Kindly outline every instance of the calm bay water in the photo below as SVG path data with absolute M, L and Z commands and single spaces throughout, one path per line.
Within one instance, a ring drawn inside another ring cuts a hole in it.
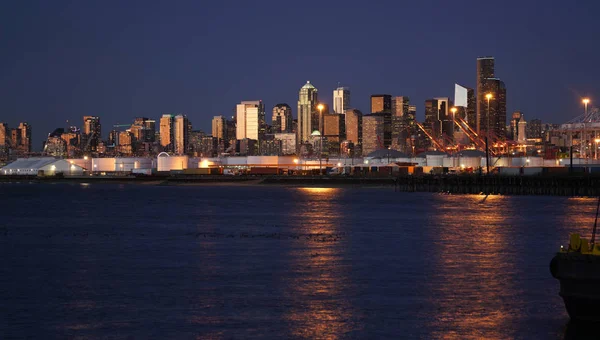
M 397 338 L 449 339 L 482 338 L 561 339 L 574 333 L 558 294 L 558 283 L 549 273 L 549 261 L 561 243 L 566 244 L 569 232 L 578 231 L 589 236 L 593 223 L 596 200 L 587 198 L 481 196 L 446 195 L 423 193 L 395 193 L 391 188 L 297 188 L 254 186 L 159 186 L 90 184 L 0 184 L 0 338 L 146 339 L 317 338 Z

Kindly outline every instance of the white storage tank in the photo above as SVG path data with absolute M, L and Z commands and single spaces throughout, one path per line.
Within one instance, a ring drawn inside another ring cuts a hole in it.
M 183 170 L 188 168 L 188 156 L 170 156 L 165 153 L 160 153 L 157 158 L 157 171 Z
M 111 172 L 116 171 L 115 166 L 115 158 L 93 158 L 92 161 L 92 171 L 97 172 Z
M 479 157 L 460 157 L 459 160 L 460 163 L 457 165 L 463 168 L 469 168 L 476 169 L 480 167 L 482 163 L 485 163 L 485 158 Z
M 443 159 L 447 156 L 443 155 L 426 155 L 426 162 L 427 166 L 436 167 L 442 167 L 443 165 Z

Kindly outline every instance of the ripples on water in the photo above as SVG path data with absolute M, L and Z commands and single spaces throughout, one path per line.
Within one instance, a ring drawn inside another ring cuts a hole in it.
M 558 293 L 558 283 L 550 275 L 548 267 L 552 255 L 573 230 L 589 235 L 594 216 L 595 200 L 583 198 L 481 196 L 456 196 L 421 193 L 395 193 L 387 188 L 309 188 L 201 186 L 172 187 L 121 185 L 27 185 L 1 184 L 0 242 L 2 261 L 0 268 L 0 326 L 5 338 L 189 338 L 212 339 L 261 337 L 268 338 L 438 338 L 453 339 L 486 338 L 560 339 L 578 330 L 566 327 L 568 319 Z

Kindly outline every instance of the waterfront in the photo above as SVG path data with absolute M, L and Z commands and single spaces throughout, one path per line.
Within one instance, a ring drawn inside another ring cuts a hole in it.
M 1 184 L 0 254 L 4 262 L 0 268 L 0 325 L 5 339 L 29 337 L 42 338 L 196 338 L 209 339 L 257 337 L 274 338 L 517 338 L 535 339 L 564 338 L 568 319 L 558 293 L 558 283 L 550 276 L 548 264 L 556 249 L 567 241 L 569 232 L 578 231 L 588 236 L 593 222 L 596 200 L 587 198 L 459 195 L 393 192 L 392 188 L 297 188 L 278 186 L 167 186 L 79 183 L 39 184 Z

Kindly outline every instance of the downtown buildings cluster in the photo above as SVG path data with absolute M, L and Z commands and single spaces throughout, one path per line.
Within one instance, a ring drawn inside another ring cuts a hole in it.
M 547 141 L 552 127 L 544 127 L 538 118 L 525 122 L 523 112 L 515 111 L 507 125 L 507 87 L 495 74 L 495 58 L 481 56 L 477 61 L 476 87 L 455 85 L 454 97 L 434 97 L 424 102 L 425 121 L 417 122 L 417 108 L 406 95 L 374 94 L 370 96 L 370 107 L 367 114 L 352 106 L 350 88 L 341 86 L 333 90 L 333 107 L 319 100 L 319 90 L 308 81 L 298 91 L 297 118 L 294 118 L 292 106 L 286 103 L 275 104 L 271 111 L 271 125 L 266 122 L 266 104 L 259 100 L 241 102 L 235 106 L 235 113 L 230 118 L 222 115 L 213 117 L 210 133 L 193 129 L 191 122 L 185 114 L 164 114 L 157 120 L 144 117 L 135 118 L 132 124 L 113 124 L 107 139 L 103 139 L 100 116 L 83 116 L 83 127 L 71 126 L 57 129 L 49 133 L 43 147 L 42 155 L 66 158 L 95 157 L 149 157 L 164 152 L 174 155 L 187 155 L 196 157 L 294 155 L 302 158 L 355 157 L 367 156 L 373 152 L 382 149 L 396 150 L 412 156 L 423 151 L 434 150 L 452 153 L 464 149 L 484 149 L 483 137 L 488 138 L 490 146 L 496 154 L 522 152 L 522 145 L 543 145 L 543 136 Z M 0 126 L 0 161 L 31 154 L 31 126 L 24 122 L 12 130 L 3 122 Z

